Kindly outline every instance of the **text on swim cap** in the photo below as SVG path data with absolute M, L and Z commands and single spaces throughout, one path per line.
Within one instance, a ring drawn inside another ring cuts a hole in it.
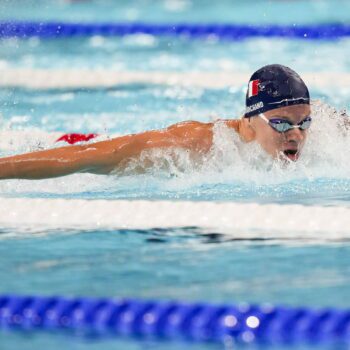
M 262 102 L 258 102 L 258 103 L 251 105 L 253 106 L 248 106 L 246 109 L 246 113 L 250 113 L 255 111 L 259 109 L 264 107 L 264 103 Z

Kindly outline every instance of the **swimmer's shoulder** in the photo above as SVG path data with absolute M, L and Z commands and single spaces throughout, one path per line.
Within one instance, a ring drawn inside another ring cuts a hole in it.
M 241 126 L 241 119 L 220 119 L 219 122 L 223 123 L 228 127 L 235 130 L 238 134 L 240 132 Z
M 174 144 L 178 146 L 194 150 L 201 151 L 209 150 L 212 144 L 213 134 L 213 123 L 210 122 L 208 123 L 190 120 L 190 121 L 181 122 L 170 126 L 166 129 L 165 129 L 170 138 L 174 140 Z
M 171 125 L 166 130 L 171 133 L 175 135 L 184 136 L 185 134 L 189 134 L 204 133 L 212 132 L 213 124 L 212 122 L 207 123 L 196 121 L 191 120 L 187 121 L 181 122 Z
M 203 137 L 208 136 L 212 136 L 213 130 L 214 125 L 218 123 L 222 123 L 239 134 L 244 132 L 242 125 L 242 119 L 218 119 L 213 122 L 209 122 L 189 121 L 181 122 L 173 125 L 167 128 L 172 134 L 182 136 L 191 135 L 195 136 L 196 135 L 200 135 Z
M 235 130 L 240 137 L 244 142 L 250 142 L 254 140 L 255 138 L 255 134 L 251 127 L 250 127 L 246 118 L 243 117 L 239 119 L 227 119 L 221 120 L 221 122 L 225 123 L 226 126 L 234 130 Z

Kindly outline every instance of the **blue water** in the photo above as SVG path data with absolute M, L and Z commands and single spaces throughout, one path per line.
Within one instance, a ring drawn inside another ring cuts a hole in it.
M 333 242 L 321 245 L 272 240 L 239 241 L 239 233 L 228 236 L 205 232 L 201 228 L 191 229 L 120 231 L 45 231 L 37 226 L 28 231 L 0 229 L 0 293 L 79 295 L 153 298 L 219 302 L 237 302 L 285 304 L 292 305 L 349 307 L 349 242 Z M 293 167 L 286 169 L 256 164 L 254 156 L 250 161 L 240 158 L 230 148 L 230 137 L 221 139 L 227 158 L 213 157 L 213 164 L 202 170 L 187 166 L 185 171 L 157 172 L 119 177 L 95 176 L 83 174 L 42 181 L 1 181 L 0 197 L 11 197 L 109 199 L 169 199 L 214 200 L 287 204 L 293 203 L 349 206 L 350 202 L 350 168 L 348 160 L 349 135 L 335 126 L 340 116 L 329 107 L 350 109 L 349 86 L 335 89 L 330 87 L 312 88 L 313 100 L 322 100 L 315 105 L 315 124 L 303 158 Z M 251 72 L 263 64 L 278 62 L 288 65 L 300 72 L 350 72 L 349 50 L 350 40 L 320 42 L 257 39 L 234 43 L 195 41 L 144 36 L 122 38 L 102 38 L 51 40 L 4 40 L 0 42 L 0 68 L 43 68 L 48 69 L 69 68 L 110 69 L 116 71 L 236 71 Z M 96 132 L 100 134 L 124 134 L 165 127 L 170 124 L 191 119 L 207 122 L 216 118 L 238 118 L 243 112 L 245 85 L 223 89 L 144 85 L 125 85 L 108 89 L 60 90 L 0 89 L 0 130 L 22 131 L 26 141 L 20 138 L 10 141 L 0 152 L 2 156 L 46 147 L 44 141 L 31 135 L 34 131 L 55 132 Z M 25 7 L 21 1 L 0 2 L 0 19 L 14 19 L 85 21 L 140 20 L 158 22 L 311 23 L 350 22 L 349 1 L 221 1 L 217 4 L 209 1 L 78 1 L 73 4 L 66 1 L 27 1 Z M 92 341 L 72 336 L 1 332 L 0 338 L 1 349 L 59 348 L 80 349 L 218 349 L 224 346 L 141 342 L 113 339 Z
M 278 23 L 282 24 L 289 23 L 313 23 L 348 22 L 350 15 L 350 3 L 346 0 L 317 0 L 313 1 L 303 0 L 272 0 L 268 1 L 264 0 L 221 0 L 215 4 L 209 0 L 121 0 L 117 2 L 113 0 L 85 0 L 80 1 L 52 0 L 43 0 L 39 2 L 34 0 L 26 0 L 26 7 L 21 0 L 6 0 L 1 2 L 0 18 L 6 20 L 10 19 L 43 20 L 62 20 L 75 22 L 80 21 L 87 22 L 122 21 L 145 21 L 165 23 L 172 22 L 218 22 L 225 23 L 229 22 L 238 23 Z
M 0 292 L 30 293 L 43 295 L 60 294 L 66 295 L 115 296 L 121 297 L 166 298 L 196 301 L 200 300 L 216 302 L 267 302 L 292 305 L 329 306 L 347 307 L 349 290 L 349 268 L 348 259 L 350 248 L 346 242 L 325 246 L 293 247 L 271 242 L 262 243 L 227 241 L 222 237 L 204 236 L 194 230 L 179 230 L 171 232 L 132 231 L 88 232 L 56 232 L 44 237 L 27 235 L 19 238 L 1 240 L 0 254 L 2 261 Z M 45 344 L 51 348 L 58 348 L 56 344 L 65 343 L 70 348 L 79 348 L 84 340 L 80 339 L 34 335 L 12 335 L 9 340 L 6 333 L 0 335 L 1 343 L 21 344 L 21 348 L 31 349 L 25 341 L 37 339 L 38 344 Z M 125 348 L 117 341 L 99 342 L 98 349 Z M 173 349 L 191 349 L 192 345 L 181 344 Z M 169 344 L 159 344 L 149 349 L 169 348 Z M 129 342 L 126 348 L 141 347 L 138 343 Z M 90 344 L 87 348 L 94 348 L 97 344 Z M 201 346 L 202 350 L 211 347 Z
M 139 35 L 120 38 L 104 38 L 96 36 L 91 38 L 53 39 L 42 40 L 35 38 L 19 42 L 14 38 L 0 40 L 0 68 L 22 67 L 27 68 L 75 68 L 108 69 L 115 71 L 131 70 L 136 71 L 168 71 L 185 72 L 189 70 L 194 71 L 241 71 L 250 73 L 264 65 L 278 62 L 291 67 L 300 72 L 336 72 L 347 71 L 350 67 L 347 53 L 350 49 L 350 39 L 346 38 L 332 42 L 328 41 L 291 40 L 259 38 L 245 41 L 231 42 L 213 40 L 205 43 L 201 40 L 190 40 L 183 38 L 174 39 L 165 37 L 159 38 L 147 35 Z

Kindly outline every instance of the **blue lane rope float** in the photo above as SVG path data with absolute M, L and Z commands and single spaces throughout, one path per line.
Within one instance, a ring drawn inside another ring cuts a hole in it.
M 25 22 L 9 21 L 7 22 L 0 22 L 0 38 L 13 37 L 23 38 L 34 37 L 48 38 L 59 37 L 91 36 L 95 35 L 106 36 L 120 36 L 136 34 L 148 34 L 158 36 L 183 36 L 193 38 L 206 38 L 215 37 L 220 39 L 233 40 L 240 40 L 248 38 L 261 37 L 275 37 L 309 39 L 321 39 L 332 40 L 350 36 L 350 25 L 344 24 L 299 25 L 291 25 L 287 26 L 273 25 L 260 26 L 246 25 L 202 24 L 157 24 L 135 23 L 109 23 L 104 24 L 74 23 L 65 23 Z
M 208 342 L 220 342 L 231 341 L 247 343 L 301 343 L 350 342 L 350 310 L 294 308 L 247 305 L 215 305 L 204 303 L 187 303 L 171 301 L 146 301 L 130 299 L 121 300 L 115 299 L 81 298 L 20 296 L 0 296 L 0 329 L 15 330 L 67 330 L 90 334 L 127 336 L 140 339 L 181 340 Z

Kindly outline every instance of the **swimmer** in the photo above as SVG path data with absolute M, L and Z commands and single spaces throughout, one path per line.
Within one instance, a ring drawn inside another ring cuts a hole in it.
M 166 129 L 147 131 L 142 133 L 123 136 L 104 141 L 86 144 L 73 145 L 8 157 L 0 158 L 0 179 L 40 179 L 57 177 L 77 173 L 108 174 L 118 172 L 127 166 L 128 162 L 140 156 L 143 151 L 158 149 L 180 148 L 188 152 L 192 157 L 202 156 L 209 152 L 213 144 L 213 128 L 215 123 L 205 123 L 193 121 L 187 121 L 170 126 Z M 265 152 L 274 158 L 280 158 L 289 161 L 297 161 L 304 145 L 311 122 L 310 98 L 308 88 L 298 74 L 289 68 L 281 65 L 274 64 L 263 67 L 254 73 L 249 81 L 246 99 L 246 110 L 241 119 L 218 120 L 239 135 L 242 143 L 257 142 Z

